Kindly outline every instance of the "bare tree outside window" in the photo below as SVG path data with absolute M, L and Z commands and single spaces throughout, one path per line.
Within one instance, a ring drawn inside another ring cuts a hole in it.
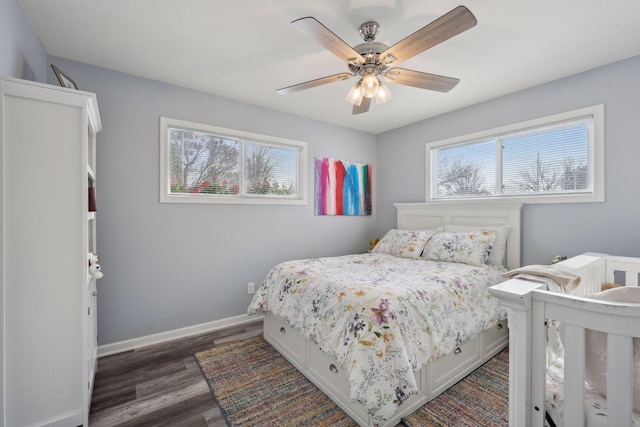
M 523 191 L 530 191 L 537 192 L 552 191 L 558 189 L 562 180 L 562 172 L 543 162 L 540 158 L 540 154 L 538 153 L 534 164 L 530 165 L 527 170 L 520 172 L 520 186 Z
M 247 187 L 247 192 L 253 194 L 268 194 L 273 190 L 272 185 L 273 171 L 278 162 L 268 155 L 269 147 L 259 145 L 255 145 L 248 150 L 245 163 L 246 167 L 246 176 L 248 180 Z
M 480 167 L 471 163 L 464 163 L 460 160 L 448 161 L 444 160 L 438 167 L 438 190 L 442 195 L 453 196 L 462 196 L 485 195 L 489 194 L 486 190 L 484 184 L 484 176 L 482 175 Z
M 286 196 L 295 194 L 297 190 L 295 172 L 297 168 L 297 155 L 295 151 L 269 145 L 247 143 L 245 149 L 245 168 L 246 190 L 247 194 L 264 195 L 281 195 Z
M 587 165 L 576 165 L 574 159 L 568 159 L 565 163 L 564 171 L 561 182 L 561 185 L 564 190 L 580 190 L 588 188 L 589 184 L 589 174 Z
M 170 160 L 171 192 L 214 194 L 238 194 L 239 150 L 236 141 L 228 140 L 220 137 L 187 131 L 174 130 L 170 131 Z

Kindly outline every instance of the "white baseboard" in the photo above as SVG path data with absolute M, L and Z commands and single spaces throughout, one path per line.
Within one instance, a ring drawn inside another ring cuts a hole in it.
M 98 346 L 97 352 L 98 357 L 102 357 L 127 351 L 147 346 L 209 332 L 240 325 L 262 319 L 263 315 L 250 315 L 244 314 L 232 317 L 183 328 L 168 331 L 114 343 Z
M 64 418 L 53 421 L 47 423 L 42 425 L 42 427 L 58 427 L 79 426 L 83 425 L 82 414 L 78 413 L 78 414 L 69 415 Z

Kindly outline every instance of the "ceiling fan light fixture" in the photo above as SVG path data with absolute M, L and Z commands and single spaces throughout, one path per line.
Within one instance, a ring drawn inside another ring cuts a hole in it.
M 345 99 L 347 101 L 357 106 L 360 106 L 362 102 L 363 98 L 363 94 L 361 88 L 361 82 L 359 81 L 350 89 Z
M 375 97 L 379 91 L 380 87 L 380 83 L 377 77 L 374 73 L 368 73 L 362 78 L 361 83 L 361 89 L 364 97 L 371 98 Z
M 387 85 L 386 85 L 381 81 L 379 81 L 379 88 L 378 92 L 375 96 L 376 103 L 379 105 L 384 103 L 391 99 L 392 95 Z

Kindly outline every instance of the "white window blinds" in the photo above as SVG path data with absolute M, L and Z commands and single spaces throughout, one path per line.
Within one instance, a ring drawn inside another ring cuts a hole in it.
M 584 109 L 445 141 L 427 144 L 427 167 L 428 199 L 443 199 L 503 197 L 520 197 L 527 198 L 544 197 L 548 203 L 550 196 L 557 196 L 556 202 L 569 201 L 560 199 L 566 196 L 590 196 L 585 201 L 603 201 L 603 123 L 602 105 Z

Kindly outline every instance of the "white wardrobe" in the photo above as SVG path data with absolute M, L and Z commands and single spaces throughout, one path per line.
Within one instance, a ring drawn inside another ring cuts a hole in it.
M 0 263 L 0 323 L 2 364 L 0 371 L 1 425 L 8 427 L 37 426 L 87 426 L 96 361 L 96 284 L 88 273 L 88 252 L 96 252 L 96 212 L 88 212 L 88 187 L 97 187 L 95 174 L 96 136 L 102 127 L 95 94 L 16 79 L 0 80 L 0 232 L 2 240 Z

